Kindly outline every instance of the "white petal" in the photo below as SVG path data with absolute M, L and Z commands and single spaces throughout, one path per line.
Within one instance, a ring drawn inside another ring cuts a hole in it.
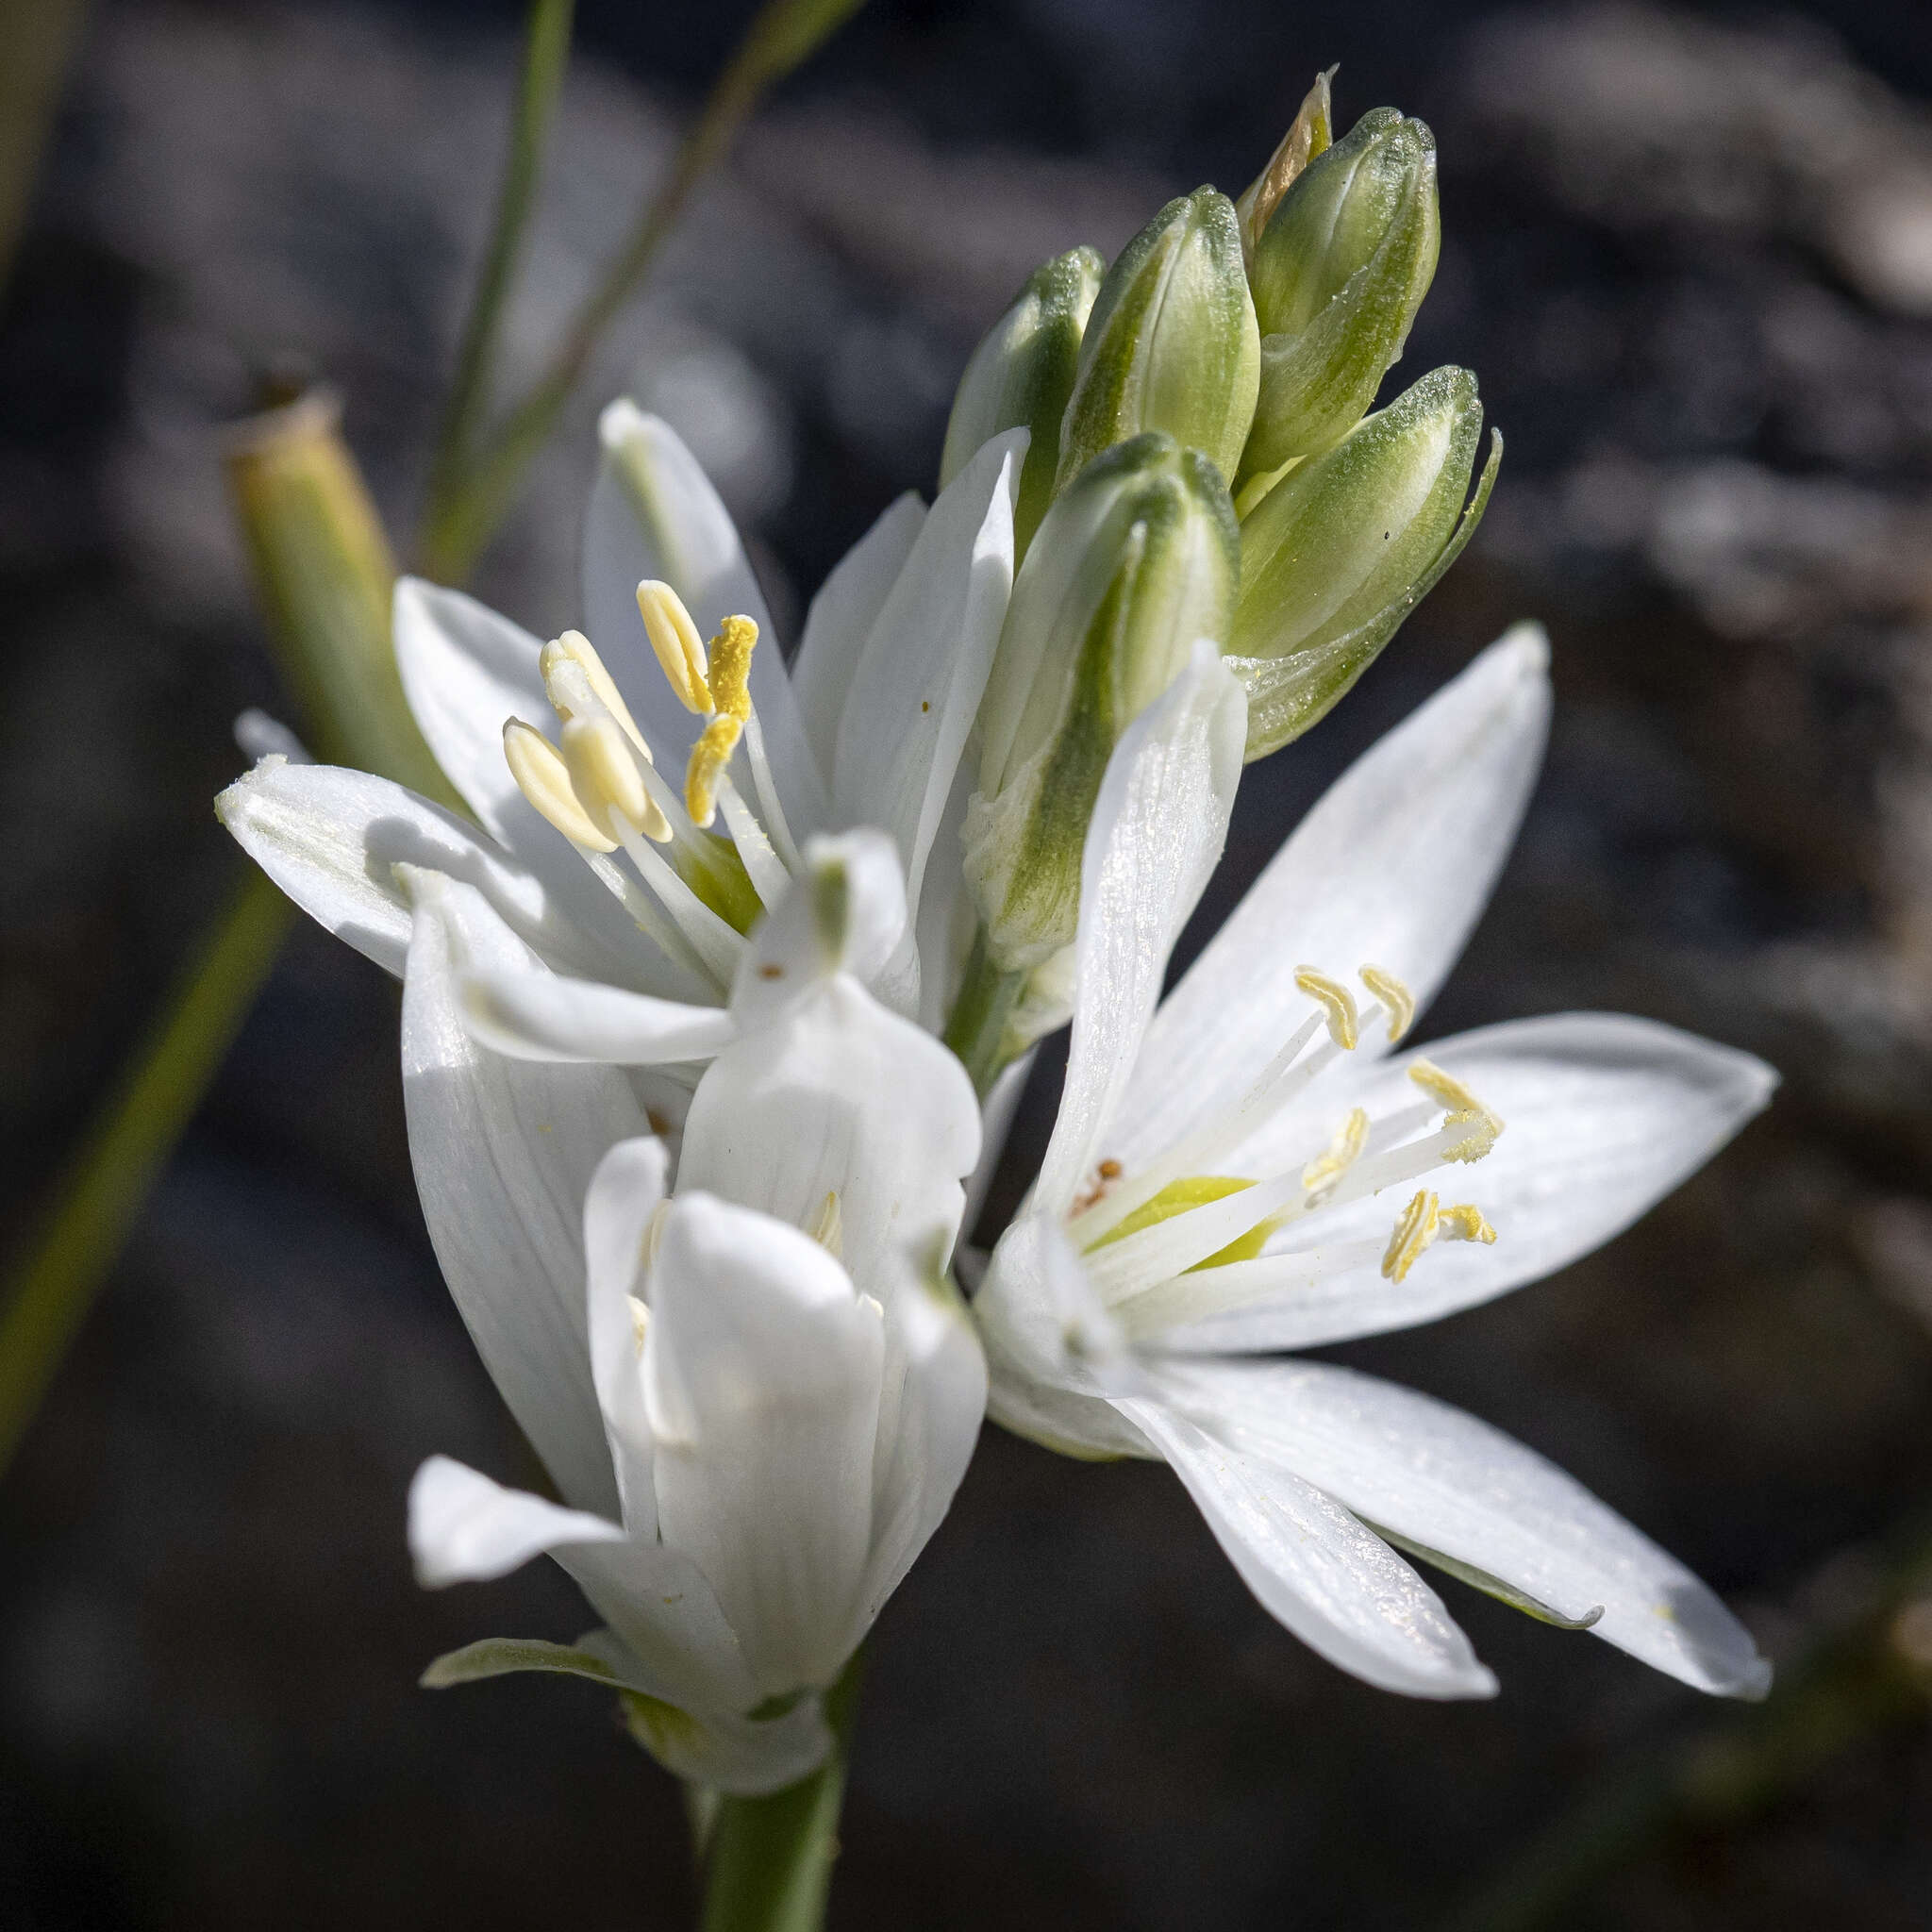
M 886 1302 L 885 1350 L 874 1477 L 872 1548 L 862 1590 L 863 1613 L 869 1623 L 892 1591 L 946 1513 L 975 1446 L 986 1404 L 988 1384 L 985 1358 L 971 1319 L 944 1274 L 942 1258 L 936 1253 L 924 1258 L 901 1257 L 901 1283 Z
M 682 976 L 640 935 L 615 898 L 594 876 L 567 841 L 527 803 L 510 774 L 503 750 L 503 725 L 513 717 L 545 729 L 553 717 L 539 670 L 540 641 L 508 620 L 462 593 L 406 576 L 396 586 L 393 609 L 396 658 L 410 708 L 439 763 L 488 833 L 538 876 L 573 923 L 592 937 L 605 969 L 592 975 L 662 993 L 683 992 Z
M 1330 1498 L 1284 1469 L 1264 1463 L 1211 1437 L 1161 1402 L 1136 1400 L 1120 1405 L 1172 1463 L 1239 1573 L 1266 1609 L 1318 1654 L 1378 1688 L 1430 1698 L 1487 1697 L 1498 1688 L 1436 1595 L 1393 1550 Z
M 1284 1463 L 1357 1513 L 1409 1541 L 1490 1573 L 1573 1620 L 1602 1607 L 1593 1633 L 1674 1677 L 1711 1692 L 1761 1695 L 1771 1674 L 1743 1627 L 1689 1571 L 1545 1459 L 1480 1421 L 1430 1397 L 1341 1368 L 1315 1363 L 1203 1363 L 1174 1374 L 1191 1399 L 1217 1416 L 1217 1431 L 1257 1457 Z
M 898 579 L 871 628 L 851 681 L 838 732 L 832 792 L 841 823 L 880 825 L 895 839 L 906 872 L 908 899 L 916 918 L 924 874 L 979 706 L 1010 593 L 1014 565 L 1012 510 L 1028 434 L 1017 429 L 987 443 L 932 506 Z
M 422 1463 L 410 1486 L 408 1500 L 408 1541 L 418 1580 L 425 1588 L 440 1588 L 458 1582 L 490 1580 L 506 1575 L 538 1555 L 571 1545 L 624 1540 L 624 1529 L 592 1514 L 565 1508 L 532 1494 L 506 1489 L 490 1478 L 448 1457 L 436 1455 Z
M 834 568 L 811 602 L 791 675 L 804 726 L 820 771 L 829 781 L 833 773 L 839 724 L 866 640 L 920 533 L 927 513 L 915 491 L 908 491 L 897 498 Z
M 634 1540 L 649 1541 L 657 1534 L 652 1437 L 645 1410 L 641 1365 L 642 1342 L 636 1307 L 643 1295 L 644 1242 L 652 1218 L 666 1196 L 667 1157 L 662 1141 L 653 1138 L 621 1141 L 601 1159 L 586 1193 L 583 1212 L 587 1282 L 587 1328 L 593 1380 L 616 1472 L 625 1529 Z
M 708 1060 L 734 1036 L 734 1023 L 724 1008 L 685 1004 L 541 971 L 467 974 L 458 986 L 463 1016 L 474 1036 L 494 1051 L 519 1058 L 643 1066 Z
M 841 974 L 724 1050 L 702 1076 L 685 1124 L 679 1188 L 703 1188 L 801 1228 L 813 1223 L 830 1193 L 838 1196 L 843 1260 L 858 1288 L 884 1300 L 896 1277 L 888 1257 L 936 1233 L 950 1247 L 964 1208 L 963 1179 L 974 1167 L 981 1135 L 977 1102 L 961 1066 L 938 1041 L 871 997 L 853 978 Z
M 1311 1008 L 1292 981 L 1302 962 L 1347 979 L 1366 961 L 1400 975 L 1425 1007 L 1458 955 L 1511 844 L 1542 755 L 1550 704 L 1546 641 L 1538 626 L 1519 625 L 1350 768 L 1307 817 L 1163 1005 L 1150 1031 L 1123 1119 L 1122 1143 L 1108 1150 L 1133 1169 L 1171 1141 L 1233 1104 Z M 1372 1058 L 1385 1049 L 1379 1026 L 1365 1036 L 1359 1053 Z
M 1400 1284 L 1384 1280 L 1374 1266 L 1357 1269 L 1169 1337 L 1164 1345 L 1218 1352 L 1309 1346 L 1423 1324 L 1543 1277 L 1609 1241 L 1695 1172 L 1767 1103 L 1777 1076 L 1758 1059 L 1659 1024 L 1622 1014 L 1567 1014 L 1508 1023 L 1436 1042 L 1372 1070 L 1352 1087 L 1336 1080 L 1336 1118 L 1355 1104 L 1384 1113 L 1419 1098 L 1405 1071 L 1416 1058 L 1428 1058 L 1469 1086 L 1507 1124 L 1492 1152 L 1479 1162 L 1439 1170 L 1424 1184 L 1480 1208 L 1499 1233 L 1495 1244 L 1441 1243 L 1422 1257 Z M 1326 1244 L 1385 1234 L 1402 1202 L 1392 1192 L 1314 1217 L 1302 1225 Z M 1231 1163 L 1238 1173 L 1263 1172 L 1307 1154 L 1322 1130 L 1304 1114 L 1299 1155 L 1287 1126 L 1250 1143 Z M 1292 1229 L 1279 1238 L 1282 1246 L 1303 1245 Z
M 405 983 L 402 1025 L 404 1088 L 412 1163 L 428 1232 L 457 1306 L 507 1404 L 568 1500 L 614 1517 L 619 1499 L 591 1379 L 585 1322 L 580 1207 L 598 1159 L 611 1144 L 645 1131 L 634 1091 L 616 1068 L 526 1062 L 478 1046 L 460 1017 L 455 980 L 458 970 L 527 969 L 530 956 L 474 890 L 430 874 L 410 874 L 419 899 Z
M 856 1295 L 845 1273 L 819 1244 L 796 1230 L 704 1195 L 680 1194 L 667 1216 L 652 1274 L 644 1372 L 661 1532 L 668 1544 L 693 1558 L 709 1581 L 761 1694 L 781 1694 L 831 1682 L 860 1635 L 860 1589 L 868 1552 L 883 1341 L 878 1305 Z
M 560 908 L 548 884 L 446 811 L 390 780 L 340 767 L 289 764 L 270 758 L 228 787 L 216 800 L 216 813 L 243 848 L 300 908 L 383 968 L 400 977 L 409 943 L 411 908 L 393 874 L 398 863 L 436 870 L 476 888 L 522 940 L 550 962 L 595 974 L 606 957 Z
M 727 615 L 743 614 L 758 623 L 761 641 L 752 657 L 750 688 L 791 833 L 800 840 L 827 822 L 824 790 L 809 749 L 769 612 L 731 517 L 695 458 L 670 425 L 622 399 L 605 409 L 598 425 L 604 452 L 585 516 L 582 595 L 591 640 L 606 660 L 658 760 L 668 768 L 680 767 L 700 726 L 674 693 L 652 654 L 636 604 L 636 586 L 646 577 L 670 583 L 689 608 L 701 635 L 709 638 Z
M 1241 687 L 1205 640 L 1171 689 L 1129 725 L 1111 754 L 1084 846 L 1077 940 L 1077 998 L 1060 1108 L 1035 1195 L 1043 1208 L 1063 1216 L 1103 1148 L 1160 993 L 1168 955 L 1221 853 L 1239 774 L 1246 708 Z

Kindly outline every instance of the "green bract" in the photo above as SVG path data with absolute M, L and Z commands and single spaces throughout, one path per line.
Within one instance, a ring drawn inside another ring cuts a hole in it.
M 968 807 L 966 871 L 977 895 L 992 962 L 1007 973 L 1037 965 L 1073 939 L 1077 912 L 1081 857 L 1087 826 L 1108 756 L 1125 725 L 1170 685 L 1198 638 L 1226 638 L 1238 583 L 1240 538 L 1225 487 L 1211 461 L 1165 434 L 1150 431 L 1092 461 L 1053 505 L 1019 574 L 980 715 L 983 745 L 979 790 Z
M 1381 108 L 1363 117 L 1345 139 L 1311 160 L 1284 193 L 1253 251 L 1253 294 L 1262 334 L 1258 402 L 1241 469 L 1244 477 L 1266 474 L 1337 442 L 1366 412 L 1386 371 L 1399 357 L 1435 270 L 1440 243 L 1435 140 L 1425 125 Z
M 1061 423 L 1074 384 L 1082 336 L 1106 271 L 1105 258 L 1085 244 L 1048 260 L 1033 273 L 1009 308 L 975 348 L 958 386 L 948 425 L 939 481 L 942 490 L 989 439 L 1006 430 L 1025 425 L 1032 436 L 1014 514 L 1016 549 L 1023 553 L 1052 498 L 1060 451 Z
M 1097 454 L 1143 431 L 1159 430 L 1209 458 L 1225 479 L 1234 476 L 1253 415 L 1259 379 L 1259 332 L 1245 276 L 1239 220 L 1227 196 L 1206 187 L 1168 204 L 1124 249 L 1103 281 L 1081 343 L 1077 375 L 1061 430 L 1057 487 L 1065 488 Z
M 1336 447 L 1296 467 L 1252 508 L 1241 525 L 1241 583 L 1225 658 L 1249 691 L 1248 758 L 1261 757 L 1307 731 L 1344 694 L 1455 558 L 1479 521 L 1501 458 L 1498 435 L 1472 501 L 1463 508 L 1483 424 L 1474 375 L 1447 366 L 1424 376 L 1388 408 L 1367 418 Z

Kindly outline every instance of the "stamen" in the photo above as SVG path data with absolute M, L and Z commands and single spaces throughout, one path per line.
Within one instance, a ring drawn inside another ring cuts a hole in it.
M 637 1355 L 641 1359 L 644 1352 L 650 1319 L 650 1311 L 646 1304 L 633 1296 L 627 1298 L 632 1317 L 634 1342 Z
M 1357 1108 L 1351 1111 L 1336 1133 L 1328 1149 L 1304 1167 L 1301 1178 L 1311 1207 L 1327 1195 L 1346 1171 L 1361 1155 L 1368 1141 L 1371 1124 L 1365 1108 Z
M 804 1231 L 828 1252 L 834 1259 L 842 1259 L 842 1217 L 838 1192 L 828 1191 L 819 1208 L 808 1223 Z
M 1358 975 L 1364 985 L 1379 999 L 1387 1012 L 1387 1039 L 1390 1045 L 1397 1043 L 1408 1032 L 1416 1014 L 1416 1001 L 1411 991 L 1400 978 L 1386 970 L 1370 963 L 1364 963 L 1358 969 Z
M 1492 1246 L 1498 1239 L 1497 1231 L 1477 1208 L 1470 1204 L 1459 1204 L 1441 1211 L 1439 1225 L 1439 1240 L 1464 1241 Z
M 1443 1159 L 1468 1163 L 1487 1157 L 1506 1126 L 1501 1118 L 1484 1105 L 1465 1084 L 1426 1059 L 1419 1058 L 1409 1068 L 1409 1078 L 1447 1109 L 1445 1127 L 1468 1125 L 1472 1131 L 1444 1150 Z
M 545 645 L 539 661 L 547 694 L 562 719 L 574 715 L 560 673 L 564 664 L 574 665 L 582 674 L 596 700 L 609 712 L 626 737 L 647 761 L 652 760 L 651 751 L 609 673 L 591 644 L 580 632 L 567 631 Z
M 660 1200 L 654 1208 L 647 1222 L 642 1242 L 642 1260 L 646 1275 L 655 1268 L 671 1208 L 670 1200 Z
M 693 744 L 688 764 L 685 791 L 685 806 L 694 824 L 702 830 L 710 827 L 716 815 L 716 789 L 741 736 L 741 724 L 736 717 L 723 713 L 713 718 Z
M 707 682 L 712 709 L 743 724 L 751 715 L 752 708 L 748 683 L 749 664 L 759 635 L 756 622 L 745 615 L 726 616 L 711 642 Z
M 701 638 L 686 606 L 671 585 L 658 580 L 643 580 L 637 586 L 637 603 L 654 652 L 676 697 L 692 712 L 704 714 L 712 708 L 707 681 L 707 657 Z
M 520 720 L 510 719 L 504 725 L 504 752 L 511 774 L 525 798 L 541 816 L 574 843 L 593 853 L 608 853 L 615 849 L 619 840 L 602 831 L 586 811 L 575 794 L 564 758 L 540 731 Z
M 1355 1050 L 1358 1038 L 1358 1020 L 1355 1001 L 1346 987 L 1311 967 L 1304 966 L 1296 970 L 1295 984 L 1299 990 L 1318 1002 L 1324 1008 L 1331 1038 L 1344 1051 Z
M 652 803 L 622 731 L 613 719 L 573 717 L 562 724 L 561 754 L 577 802 L 591 823 L 614 841 L 621 837 L 612 820 L 615 813 L 634 828 L 645 829 L 654 818 L 662 824 L 662 816 Z M 669 837 L 670 826 L 663 823 L 663 835 Z
M 1476 1208 L 1467 1203 L 1441 1208 L 1438 1194 L 1424 1190 L 1413 1196 L 1398 1218 L 1381 1263 L 1381 1274 L 1392 1282 L 1401 1283 L 1421 1255 L 1437 1241 L 1473 1241 L 1489 1246 L 1496 1241 L 1498 1233 Z

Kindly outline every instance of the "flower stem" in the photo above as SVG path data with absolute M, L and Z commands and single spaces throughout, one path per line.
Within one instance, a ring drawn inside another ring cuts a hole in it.
M 275 885 L 252 867 L 234 901 L 172 996 L 145 1045 L 130 1062 L 55 1191 L 55 1207 L 9 1283 L 0 1319 L 0 1469 L 5 1469 L 149 1191 L 212 1079 L 272 965 L 293 910 Z
M 976 935 L 961 987 L 944 1033 L 944 1042 L 963 1063 L 982 1102 L 1001 1073 L 1015 1056 L 1007 1047 L 1008 1024 L 1028 976 L 1024 972 L 1008 972 L 996 966 L 990 955 L 984 927 Z
M 710 1831 L 701 1932 L 818 1932 L 824 1922 L 834 1860 L 863 1654 L 856 1654 L 824 1701 L 834 1744 L 824 1763 L 810 1776 L 775 1793 L 757 1798 L 723 1797 Z
M 447 478 L 425 508 L 420 548 L 425 573 L 441 581 L 461 581 L 501 522 L 528 463 L 547 438 L 609 323 L 634 292 L 674 227 L 697 182 L 726 152 L 742 124 L 766 92 L 804 61 L 865 0 L 769 0 L 755 17 L 679 149 L 669 176 L 648 203 L 630 237 L 575 315 L 547 369 L 459 475 Z

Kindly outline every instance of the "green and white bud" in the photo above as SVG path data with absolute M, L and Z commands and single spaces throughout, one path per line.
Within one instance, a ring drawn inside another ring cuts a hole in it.
M 1204 454 L 1231 479 L 1247 438 L 1259 384 L 1259 331 L 1244 269 L 1239 221 L 1231 200 L 1207 186 L 1170 202 L 1124 249 L 1106 275 L 1087 325 L 1074 386 L 1061 431 L 1057 488 L 1063 489 L 1101 452 L 1143 432 L 1158 430 Z
M 978 791 L 968 805 L 965 868 L 979 901 L 988 958 L 1004 974 L 1034 967 L 1074 938 L 1085 833 L 1108 760 L 1122 731 L 1182 670 L 1196 639 L 1226 637 L 1239 581 L 1240 537 L 1224 483 L 1209 459 L 1165 434 L 1151 431 L 1100 456 L 1057 498 L 1018 574 L 980 714 L 983 748 Z
M 1023 556 L 1053 495 L 1060 451 L 1061 423 L 1073 390 L 1082 337 L 1106 272 L 1105 258 L 1084 244 L 1044 262 L 1027 280 L 1010 307 L 976 346 L 960 381 L 949 419 L 939 481 L 942 491 L 989 439 L 1009 429 L 1025 425 L 1032 433 L 1014 513 L 1016 556 Z
M 1254 298 L 1262 333 L 1259 393 L 1252 429 L 1241 461 L 1241 477 L 1262 476 L 1338 442 L 1366 413 L 1389 367 L 1398 359 L 1434 274 L 1441 246 L 1435 137 L 1424 124 L 1381 108 L 1365 116 L 1344 139 L 1311 160 L 1282 196 L 1255 247 L 1252 270 Z
M 1446 366 L 1425 375 L 1389 407 L 1367 418 L 1336 447 L 1294 468 L 1241 522 L 1241 583 L 1224 659 L 1249 691 L 1249 760 L 1290 742 L 1316 723 L 1343 696 L 1467 542 L 1482 514 L 1501 458 L 1498 434 L 1472 500 L 1464 507 L 1483 424 L 1475 376 L 1465 370 Z

